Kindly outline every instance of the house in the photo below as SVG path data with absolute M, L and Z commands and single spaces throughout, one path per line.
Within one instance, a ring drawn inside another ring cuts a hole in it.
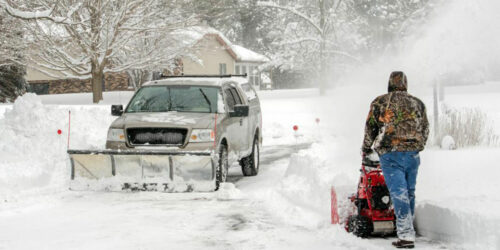
M 50 76 L 28 66 L 25 78 L 28 85 L 28 92 L 32 92 L 40 95 L 47 94 L 78 93 L 92 92 L 92 89 L 90 79 L 76 79 Z M 106 73 L 104 78 L 103 91 L 121 91 L 130 90 L 129 83 L 129 77 L 127 73 Z
M 177 59 L 176 62 L 177 67 L 169 74 L 202 75 L 233 74 L 247 74 L 249 80 L 257 90 L 262 83 L 260 66 L 270 61 L 267 57 L 240 46 L 233 44 L 220 32 L 212 28 L 196 26 L 188 28 L 177 33 L 182 38 L 184 43 L 189 47 L 190 54 Z M 51 94 L 70 93 L 91 92 L 91 84 L 89 79 L 67 79 L 63 75 L 52 72 L 49 74 L 42 72 L 28 66 L 26 79 L 30 86 L 30 91 L 39 94 Z M 130 77 L 125 73 L 118 73 L 106 74 L 103 86 L 105 91 L 110 91 L 127 90 L 131 88 Z
M 192 74 L 196 75 L 201 74 L 247 74 L 250 82 L 258 89 L 261 83 L 261 71 L 258 67 L 270 61 L 266 56 L 262 55 L 238 45 L 232 43 L 222 34 L 216 30 L 208 28 L 209 29 L 200 29 L 196 31 L 203 36 L 199 38 L 197 45 L 195 45 L 196 56 L 199 60 L 194 59 L 190 57 L 184 57 L 181 59 L 182 63 L 182 74 Z

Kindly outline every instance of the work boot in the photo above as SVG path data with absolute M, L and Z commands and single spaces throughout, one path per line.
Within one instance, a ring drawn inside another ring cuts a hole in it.
M 398 240 L 394 242 L 392 242 L 392 245 L 397 248 L 412 248 L 410 249 L 414 248 L 415 244 L 414 246 L 414 241 Z

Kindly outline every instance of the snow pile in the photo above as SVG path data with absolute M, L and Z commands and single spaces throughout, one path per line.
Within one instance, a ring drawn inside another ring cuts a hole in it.
M 11 105 L 0 104 L 0 119 L 3 118 L 5 112 L 9 109 L 10 109 Z
M 8 200 L 12 192 L 24 190 L 42 186 L 46 187 L 57 186 L 61 186 L 67 178 L 65 160 L 64 154 L 60 153 L 65 151 L 65 141 L 63 137 L 57 134 L 57 130 L 63 128 L 67 127 L 65 123 L 66 119 L 59 119 L 65 116 L 64 111 L 51 108 L 47 108 L 43 106 L 40 99 L 36 95 L 28 94 L 20 98 L 18 98 L 14 104 L 12 110 L 7 111 L 4 116 L 4 119 L 0 120 L 0 159 L 0 195 Z
M 226 182 L 228 183 L 221 183 L 218 191 L 214 193 L 214 197 L 218 200 L 226 201 L 231 200 L 239 200 L 244 198 L 244 196 L 242 192 L 232 183 Z
M 318 159 L 307 152 L 303 152 L 292 156 L 290 163 L 284 177 L 279 184 L 277 192 L 293 206 L 286 208 L 286 215 L 291 216 L 291 220 L 295 223 L 304 225 L 310 227 L 316 227 L 323 223 L 325 219 L 322 215 L 328 211 L 328 193 L 319 191 L 328 188 L 328 183 L 321 178 L 322 168 L 325 159 Z
M 445 136 L 444 136 L 441 142 L 441 148 L 447 150 L 455 150 L 457 148 L 456 145 L 455 141 L 452 136 L 448 135 L 447 135 Z
M 75 94 L 71 93 L 72 94 L 62 94 L 40 95 L 39 97 L 42 101 L 43 104 L 53 104 L 66 105 L 70 104 L 73 105 L 92 105 L 92 94 L 88 93 Z M 111 92 L 103 92 L 103 99 L 98 103 L 101 105 L 103 104 L 110 105 L 114 104 L 117 105 L 121 104 L 125 106 L 129 101 L 133 95 L 135 91 L 115 91 Z
M 417 227 L 419 233 L 432 239 L 450 241 L 465 245 L 470 249 L 498 249 L 500 245 L 500 212 L 498 208 L 500 204 L 499 194 L 500 188 L 496 185 L 500 171 L 496 157 L 500 152 L 499 148 L 470 148 L 451 151 L 437 150 L 430 150 L 422 152 L 422 164 L 419 170 L 416 195 L 417 199 L 416 216 Z
M 68 133 L 68 108 L 57 106 L 43 105 L 40 98 L 33 94 L 26 94 L 16 100 L 11 109 L 7 110 L 0 120 L 0 165 L 0 195 L 4 201 L 14 200 L 18 198 L 24 193 L 34 192 L 35 193 L 52 192 L 67 189 L 69 179 L 69 171 L 68 158 L 66 153 Z M 105 118 L 103 107 L 81 108 L 71 108 L 73 116 L 71 136 L 72 146 L 82 148 L 104 146 L 106 133 L 110 120 Z M 62 134 L 57 134 L 60 129 Z
M 309 149 L 300 151 L 292 156 L 283 177 L 279 181 L 274 189 L 269 192 L 266 200 L 271 210 L 282 217 L 283 220 L 294 225 L 315 229 L 330 227 L 330 190 L 333 185 L 336 189 L 339 200 L 340 211 L 345 218 L 343 213 L 347 211 L 344 207 L 348 205 L 346 197 L 355 191 L 355 184 L 359 174 L 355 164 L 336 164 L 338 157 L 335 143 L 322 143 L 313 143 Z

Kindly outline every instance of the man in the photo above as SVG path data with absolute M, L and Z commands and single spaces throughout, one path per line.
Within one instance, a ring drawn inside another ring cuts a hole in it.
M 407 76 L 402 72 L 392 72 L 389 81 L 388 94 L 377 97 L 371 104 L 370 111 L 366 123 L 364 140 L 362 150 L 366 155 L 372 152 L 372 146 L 379 155 L 382 169 L 388 187 L 395 211 L 398 240 L 391 244 L 397 248 L 414 248 L 415 234 L 413 224 L 415 201 L 415 190 L 417 173 L 420 162 L 419 152 L 423 150 L 429 134 L 429 126 L 425 106 L 423 102 L 407 93 Z

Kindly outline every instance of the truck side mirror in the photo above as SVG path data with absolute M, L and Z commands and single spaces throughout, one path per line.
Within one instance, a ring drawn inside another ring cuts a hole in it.
M 123 105 L 112 105 L 111 108 L 111 112 L 112 116 L 121 116 L 123 113 Z
M 249 114 L 249 106 L 247 105 L 238 104 L 234 106 L 234 110 L 229 112 L 229 116 L 232 117 L 247 117 Z

